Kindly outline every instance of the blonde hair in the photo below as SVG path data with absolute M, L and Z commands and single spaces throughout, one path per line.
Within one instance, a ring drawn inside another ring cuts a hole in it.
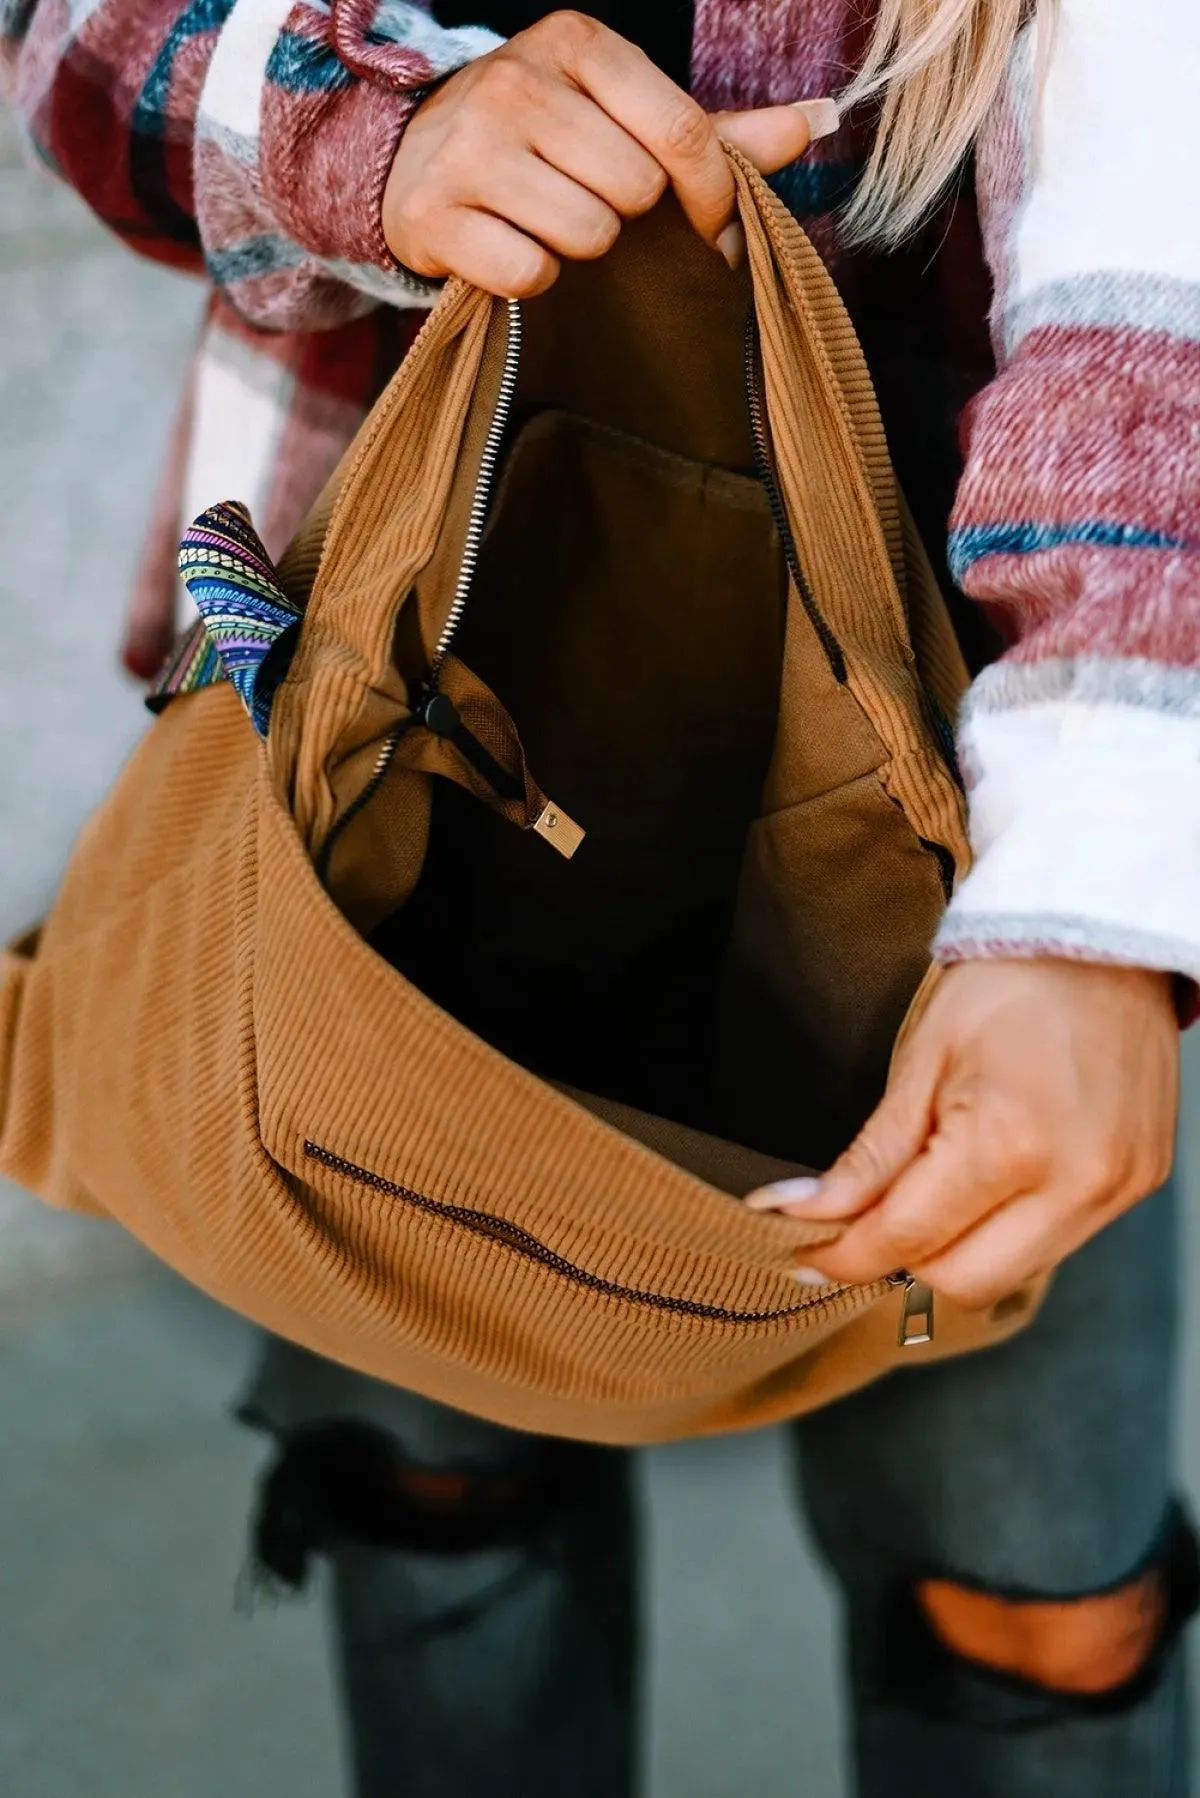
M 879 128 L 865 171 L 843 220 L 850 239 L 894 246 L 918 225 L 952 181 L 1002 83 L 1020 28 L 1035 12 L 1038 22 L 1038 75 L 1044 74 L 1057 0 L 949 0 L 880 0 L 876 25 L 860 71 L 840 99 L 843 108 L 874 98 L 879 102 Z

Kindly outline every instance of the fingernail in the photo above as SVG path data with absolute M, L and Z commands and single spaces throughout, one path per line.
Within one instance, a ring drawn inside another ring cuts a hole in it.
M 831 98 L 804 99 L 793 104 L 794 109 L 802 113 L 808 123 L 811 141 L 834 134 L 840 126 L 840 112 L 837 102 Z
M 793 1269 L 793 1276 L 797 1283 L 806 1286 L 830 1286 L 834 1283 L 828 1274 L 812 1267 L 800 1266 Z
M 716 239 L 716 247 L 726 261 L 731 270 L 736 270 L 744 260 L 746 253 L 746 241 L 744 231 L 740 223 L 735 220 L 725 227 Z
M 744 1202 L 747 1208 L 757 1211 L 775 1209 L 791 1204 L 804 1203 L 816 1197 L 821 1189 L 821 1180 L 811 1177 L 795 1177 L 757 1190 L 748 1195 Z

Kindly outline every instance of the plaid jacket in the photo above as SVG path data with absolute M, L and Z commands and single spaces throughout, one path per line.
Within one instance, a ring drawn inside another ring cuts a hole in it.
M 1071 954 L 1200 973 L 1200 232 L 1193 199 L 1200 160 L 1200 30 L 1193 0 L 1145 0 L 1133 20 L 1125 0 L 1062 0 L 1037 129 L 1032 125 L 1036 27 L 1023 34 L 975 155 L 981 238 L 991 276 L 994 373 L 979 346 L 989 289 L 963 209 L 934 260 L 837 261 L 830 206 L 853 173 L 856 145 L 844 131 L 781 176 L 779 186 L 841 278 L 872 354 L 905 483 L 937 492 L 936 412 L 963 404 L 961 468 L 947 546 L 955 580 L 1001 624 L 1008 652 L 976 680 L 959 729 L 979 862 L 951 905 L 938 941 L 941 956 Z M 380 233 L 381 190 L 401 131 L 428 84 L 498 42 L 486 28 L 442 29 L 424 9 L 399 0 L 0 0 L 0 44 L 7 86 L 37 153 L 138 251 L 206 276 L 213 296 L 148 554 L 147 579 L 169 580 L 180 518 L 229 493 L 247 500 L 270 548 L 284 542 L 412 335 L 430 295 L 394 267 Z M 837 91 L 857 51 L 852 0 L 697 0 L 692 89 L 707 107 L 752 105 Z

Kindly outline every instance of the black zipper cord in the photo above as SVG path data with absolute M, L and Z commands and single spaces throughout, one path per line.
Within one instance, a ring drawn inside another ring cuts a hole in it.
M 517 800 L 525 798 L 524 780 L 509 773 L 463 722 L 456 704 L 432 682 L 418 698 L 415 710 L 416 719 L 433 734 L 453 744 L 466 761 L 492 789 L 499 798 Z

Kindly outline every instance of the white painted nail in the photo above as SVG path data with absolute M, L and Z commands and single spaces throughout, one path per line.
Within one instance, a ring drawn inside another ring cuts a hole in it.
M 732 270 L 738 269 L 746 256 L 746 242 L 744 230 L 739 221 L 735 220 L 725 227 L 716 239 L 716 247 Z
M 821 1189 L 821 1180 L 811 1177 L 796 1177 L 756 1190 L 746 1197 L 745 1203 L 748 1208 L 754 1210 L 776 1209 L 788 1205 L 810 1201 L 818 1195 Z
M 839 106 L 833 98 L 824 97 L 793 102 L 793 107 L 804 115 L 809 127 L 811 141 L 831 135 L 838 130 L 841 121 Z
M 793 1269 L 793 1276 L 798 1283 L 805 1286 L 820 1287 L 834 1285 L 833 1281 L 828 1274 L 811 1267 L 800 1266 Z

